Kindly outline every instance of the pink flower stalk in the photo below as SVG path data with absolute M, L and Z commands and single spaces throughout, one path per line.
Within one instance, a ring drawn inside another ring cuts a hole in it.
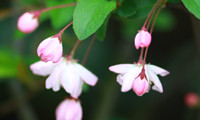
M 42 41 L 38 47 L 37 52 L 38 56 L 40 57 L 42 61 L 46 62 L 51 61 L 54 63 L 58 63 L 56 62 L 60 61 L 61 58 L 63 53 L 63 49 L 62 44 L 59 38 L 60 37 L 51 36 L 53 37 L 50 37 Z
M 140 30 L 137 34 L 135 38 L 135 41 L 134 41 L 136 49 L 139 49 L 139 47 L 143 48 L 144 47 L 148 47 L 150 45 L 151 41 L 151 35 L 148 31 L 144 30 Z
M 80 102 L 78 100 L 70 99 L 65 99 L 64 101 L 60 103 L 56 110 L 56 120 L 81 120 L 82 118 L 82 108 Z
M 188 107 L 192 108 L 197 106 L 199 102 L 199 96 L 195 93 L 187 93 L 184 98 L 185 103 Z
M 157 75 L 165 76 L 169 74 L 169 72 L 157 66 L 149 64 L 145 64 L 145 68 L 143 71 L 143 65 L 138 63 L 139 64 L 122 64 L 116 65 L 109 67 L 110 72 L 111 71 L 119 74 L 117 77 L 117 82 L 122 86 L 121 90 L 122 92 L 126 92 L 130 90 L 132 88 L 135 93 L 139 96 L 142 96 L 143 94 L 148 92 L 150 88 L 151 82 L 155 83 L 154 84 L 152 88 L 152 89 L 157 91 L 161 93 L 163 92 L 163 88 L 161 83 Z
M 19 17 L 18 21 L 17 26 L 20 31 L 24 33 L 30 33 L 34 31 L 38 26 L 39 24 L 39 20 L 38 20 L 40 16 L 41 13 L 39 11 L 35 11 L 33 12 L 26 12 L 22 15 Z
M 47 78 L 46 83 L 46 88 L 48 89 L 52 88 L 54 91 L 58 91 L 60 88 L 61 85 L 65 90 L 67 92 L 74 98 L 78 98 L 82 91 L 82 87 L 84 82 L 85 82 L 89 85 L 94 86 L 97 82 L 98 78 L 92 73 L 81 65 L 77 63 L 78 62 L 72 59 L 69 60 L 64 58 L 60 58 L 62 59 L 57 63 L 49 62 L 44 62 L 40 61 L 35 63 L 30 66 L 30 68 L 34 74 L 44 76 L 51 75 Z

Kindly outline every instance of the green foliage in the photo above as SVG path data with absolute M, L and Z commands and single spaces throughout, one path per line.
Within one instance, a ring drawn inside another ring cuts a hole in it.
M 70 7 L 61 8 L 54 10 L 50 11 L 50 18 L 52 26 L 57 29 L 62 27 L 66 25 L 71 21 L 72 21 L 73 12 L 75 7 L 74 6 L 70 6 Z M 60 5 L 72 3 L 76 2 L 73 0 L 47 0 L 46 3 L 48 7 L 50 7 Z
M 124 0 L 123 2 L 117 11 L 117 14 L 124 17 L 128 17 L 134 15 L 136 13 L 136 9 L 135 2 L 132 0 Z
M 83 0 L 79 1 L 75 9 L 73 17 L 73 22 L 74 20 L 73 26 L 76 36 L 77 34 L 78 39 L 83 40 L 85 39 L 95 32 L 103 23 L 103 22 L 109 13 L 116 7 L 116 3 L 115 1 L 99 0 Z
M 19 56 L 13 51 L 9 50 L 1 49 L 0 52 L 0 57 L 1 55 L 0 60 L 0 78 L 10 78 L 15 77 L 17 76 L 18 68 L 17 70 L 18 64 L 20 60 Z
M 177 3 L 181 1 L 179 0 L 167 0 L 167 2 L 173 3 Z
M 106 35 L 106 32 L 107 26 L 110 16 L 107 16 L 107 17 L 101 27 L 96 31 L 96 35 L 99 40 L 102 41 L 103 41 Z
M 198 0 L 182 0 L 182 1 L 187 9 L 193 14 L 195 15 L 193 16 L 196 16 L 199 20 L 200 18 L 200 1 Z

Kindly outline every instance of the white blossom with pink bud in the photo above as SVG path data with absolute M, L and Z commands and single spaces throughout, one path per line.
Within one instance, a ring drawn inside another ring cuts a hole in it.
M 39 20 L 38 20 L 40 16 L 41 13 L 38 11 L 34 11 L 32 12 L 26 12 L 22 15 L 19 17 L 18 21 L 17 26 L 20 31 L 24 33 L 30 33 L 34 31 L 38 26 L 39 24 Z
M 54 36 L 50 37 L 42 41 L 38 47 L 37 52 L 38 56 L 40 57 L 42 61 L 46 62 L 51 61 L 54 63 L 58 63 L 56 62 L 60 61 L 61 57 L 62 57 L 63 51 L 62 43 L 59 37 L 57 36 Z
M 82 118 L 82 109 L 81 105 L 79 101 L 72 98 L 68 98 L 70 99 L 65 99 L 64 101 L 60 103 L 56 110 L 56 120 L 81 120 Z
M 144 30 L 140 30 L 137 34 L 134 41 L 136 49 L 139 49 L 139 47 L 144 48 L 144 47 L 148 47 L 150 45 L 151 41 L 151 35 L 148 31 Z
M 67 92 L 74 98 L 78 98 L 82 91 L 82 87 L 84 82 L 85 82 L 89 85 L 93 86 L 97 83 L 98 79 L 95 75 L 85 68 L 82 65 L 78 64 L 76 60 L 70 59 L 61 58 L 61 59 L 58 63 L 54 63 L 50 61 L 49 62 L 45 62 L 41 61 L 35 63 L 30 66 L 30 68 L 34 74 L 44 76 L 50 75 L 49 76 L 46 81 L 46 88 L 48 89 L 52 88 L 54 91 L 58 91 L 60 88 L 61 85 L 65 90 Z
M 144 70 L 143 68 L 143 64 L 139 64 L 139 63 L 137 64 L 122 64 L 116 65 L 109 67 L 110 72 L 111 71 L 119 74 L 117 77 L 117 82 L 122 86 L 121 90 L 122 92 L 126 92 L 130 90 L 131 88 L 138 96 L 142 96 L 145 92 L 146 94 L 150 89 L 151 82 L 155 83 L 154 84 L 152 88 L 152 89 L 157 91 L 161 93 L 163 92 L 163 88 L 161 83 L 157 75 L 165 76 L 169 74 L 169 72 L 157 66 L 149 64 L 145 64 Z

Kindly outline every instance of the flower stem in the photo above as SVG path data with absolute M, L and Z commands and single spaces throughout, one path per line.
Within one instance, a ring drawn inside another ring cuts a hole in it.
M 143 57 L 144 48 L 142 48 L 141 51 L 140 55 L 139 60 L 143 60 L 143 59 L 142 55 Z
M 68 59 L 72 59 L 75 51 L 80 42 L 80 40 L 77 40 L 74 46 L 71 51 L 69 57 L 68 55 Z
M 155 15 L 152 25 L 151 24 L 150 34 L 152 34 L 155 23 L 158 15 L 162 7 L 162 4 L 158 9 Z
M 86 53 L 82 63 L 83 67 L 85 64 L 87 59 L 93 45 L 95 41 L 96 37 L 96 35 L 94 35 L 91 41 Z
M 61 36 L 65 29 L 67 29 L 71 24 L 72 26 L 73 21 L 71 22 L 61 30 L 60 30 L 58 34 L 54 35 L 54 37 L 58 37 L 58 38 L 61 44 L 62 39 L 61 41 Z
M 142 28 L 142 29 L 145 28 L 146 25 L 149 20 L 149 18 L 152 14 L 153 16 L 154 10 L 155 8 L 160 1 L 161 0 L 158 0 L 154 5 L 149 14 L 148 15 L 148 16 Z
M 40 12 L 45 12 L 55 9 L 67 7 L 74 6 L 78 3 L 71 3 L 69 4 L 59 5 L 57 6 L 46 8 L 40 10 Z

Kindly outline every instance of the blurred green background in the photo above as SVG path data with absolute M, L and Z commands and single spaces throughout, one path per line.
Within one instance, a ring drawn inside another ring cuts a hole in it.
M 184 103 L 184 95 L 188 92 L 193 92 L 200 93 L 200 22 L 186 10 L 182 3 L 177 0 L 171 0 L 161 12 L 158 17 L 153 34 L 153 39 L 147 57 L 147 62 L 157 65 L 164 68 L 171 73 L 164 78 L 160 77 L 164 90 L 163 95 L 153 90 L 139 98 L 132 90 L 126 93 L 120 91 L 121 87 L 116 81 L 116 75 L 108 70 L 109 66 L 122 63 L 132 63 L 138 60 L 140 52 L 136 50 L 133 43 L 134 37 L 137 32 L 142 26 L 148 14 L 156 0 L 140 0 L 133 9 L 124 9 L 126 6 L 114 11 L 110 18 L 107 28 L 107 32 L 105 40 L 103 42 L 96 40 L 93 46 L 85 66 L 100 78 L 95 87 L 84 86 L 82 95 L 79 98 L 81 102 L 83 110 L 83 120 L 200 120 L 200 109 L 188 109 Z M 41 60 L 37 56 L 37 47 L 42 40 L 59 32 L 59 30 L 72 20 L 72 16 L 74 7 L 56 10 L 42 14 L 40 21 L 40 25 L 37 30 L 30 34 L 25 35 L 17 30 L 17 20 L 20 15 L 26 11 L 37 10 L 44 7 L 70 3 L 76 1 L 72 0 L 3 0 L 0 5 L 0 97 L 0 120 L 55 120 L 55 109 L 61 101 L 69 95 L 62 89 L 57 92 L 45 89 L 45 78 L 33 75 L 28 67 L 36 61 Z M 77 39 L 73 31 L 72 26 L 65 31 L 62 37 L 65 56 L 69 53 Z M 76 52 L 75 57 L 81 63 L 92 37 L 81 42 Z

